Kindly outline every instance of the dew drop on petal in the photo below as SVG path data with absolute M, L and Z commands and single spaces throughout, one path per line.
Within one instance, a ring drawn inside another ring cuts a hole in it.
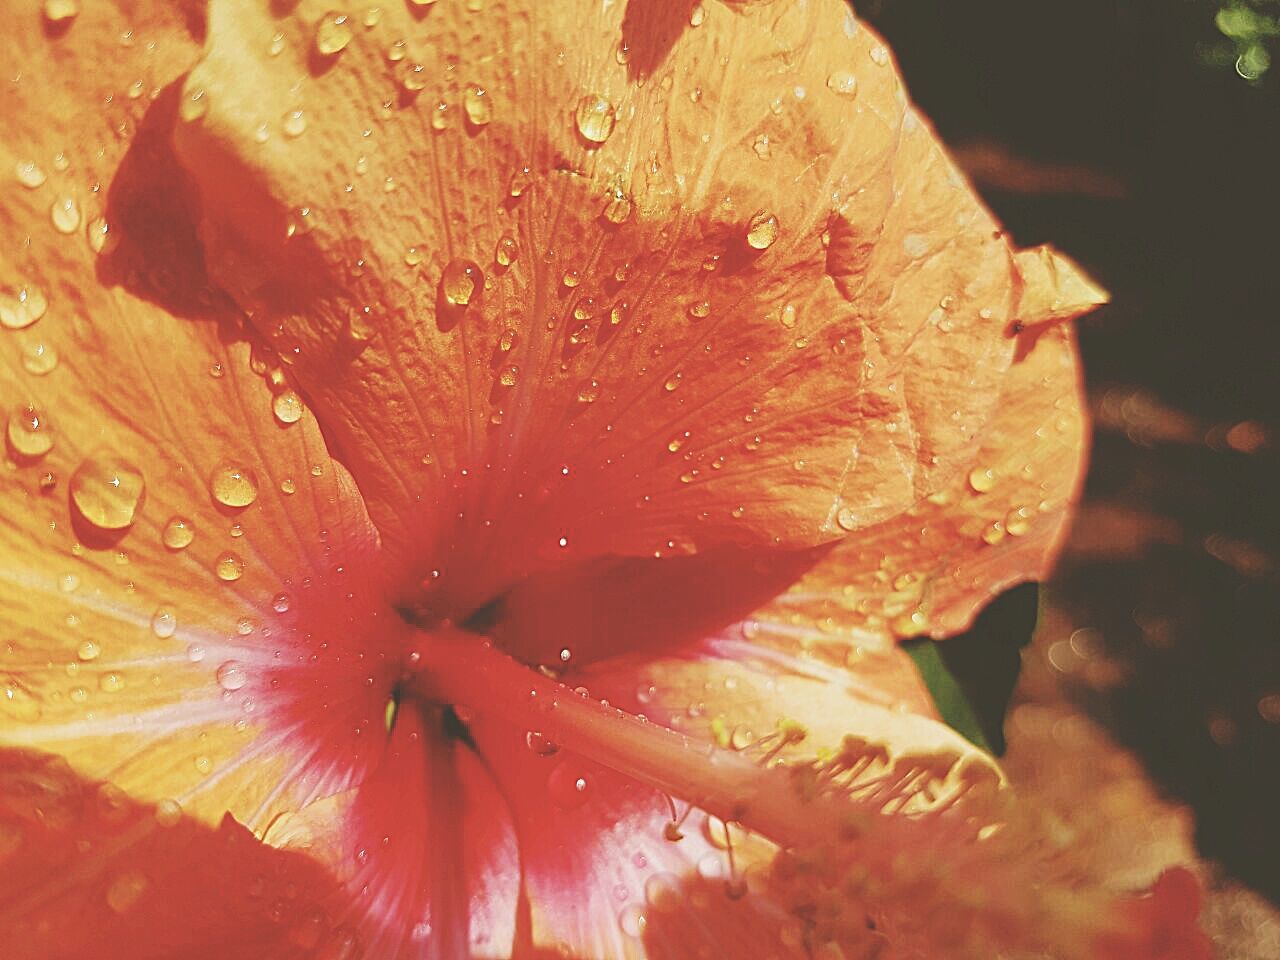
M 47 178 L 43 170 L 33 161 L 20 161 L 16 164 L 15 171 L 16 178 L 21 185 L 30 189 L 35 189 L 43 185 Z
M 226 551 L 219 556 L 215 563 L 215 571 L 219 579 L 228 582 L 236 581 L 243 575 L 244 563 L 242 559 L 234 553 Z
M 133 465 L 114 455 L 105 454 L 86 458 L 73 473 L 69 485 L 70 497 L 78 514 L 84 521 L 101 530 L 114 531 L 123 530 L 132 525 L 142 500 L 145 486 L 143 475 Z
M 293 138 L 299 137 L 305 132 L 307 124 L 304 112 L 300 109 L 295 109 L 284 114 L 282 121 L 282 129 L 286 136 Z
M 25 370 L 33 375 L 42 376 L 48 374 L 57 367 L 58 359 L 57 351 L 49 344 L 42 342 L 37 342 L 24 345 L 22 352 L 22 363 Z
M 107 890 L 106 899 L 111 910 L 118 914 L 124 914 L 132 908 L 144 894 L 148 886 L 148 880 L 141 872 L 134 870 L 128 870 L 115 877 L 111 882 Z
M 855 75 L 847 71 L 835 71 L 828 76 L 826 83 L 828 89 L 840 96 L 849 97 L 855 96 L 857 91 L 857 83 Z
M 291 602 L 288 594 L 282 592 L 277 594 L 273 597 L 272 606 L 275 611 L 279 613 L 284 613 L 289 611 Z
M 223 505 L 235 508 L 243 508 L 253 503 L 258 493 L 257 483 L 253 473 L 246 468 L 233 464 L 224 464 L 216 469 L 210 478 L 210 490 L 214 499 Z
M 593 403 L 600 397 L 600 384 L 596 379 L 592 378 L 582 384 L 577 393 L 577 400 L 582 403 L 587 404 Z
M 45 0 L 43 11 L 45 19 L 50 23 L 58 24 L 73 20 L 80 12 L 80 0 Z
M 603 218 L 610 223 L 620 225 L 626 222 L 631 216 L 633 207 L 632 202 L 619 187 L 612 191 L 602 211 Z
M 469 123 L 477 127 L 481 127 L 490 123 L 492 119 L 492 100 L 485 89 L 478 85 L 471 85 L 464 90 L 463 97 L 463 106 Z
M 465 307 L 470 304 L 478 288 L 483 284 L 484 274 L 474 262 L 463 259 L 454 259 L 445 266 L 440 281 L 440 290 L 444 299 L 450 306 Z
M 626 936 L 637 939 L 643 937 L 647 924 L 647 919 L 641 906 L 637 904 L 629 904 L 619 913 L 618 920 L 619 927 Z
M 968 483 L 973 490 L 978 493 L 987 493 L 995 486 L 995 473 L 993 469 L 982 467 L 974 467 L 968 475 Z
M 779 224 L 777 218 L 772 214 L 761 210 L 755 214 L 749 222 L 746 237 L 748 243 L 753 249 L 760 250 L 768 249 L 777 239 L 779 231 Z
M 21 329 L 29 326 L 44 316 L 48 305 L 46 297 L 40 288 L 31 284 L 24 284 L 14 289 L 0 292 L 0 325 L 8 329 Z
M 427 84 L 427 74 L 426 69 L 423 65 L 415 63 L 410 65 L 402 78 L 401 85 L 407 92 L 414 93 L 420 92 Z M 432 121 L 433 128 L 437 121 L 434 115 Z
M 116 693 L 123 689 L 126 685 L 125 681 L 122 675 L 113 671 L 101 675 L 99 679 L 99 689 L 105 693 Z
M 771 157 L 771 151 L 770 138 L 763 134 L 756 137 L 752 144 L 752 148 L 758 158 L 763 160 Z
M 277 420 L 283 424 L 294 424 L 302 417 L 304 407 L 300 397 L 296 392 L 291 389 L 274 396 L 272 405 L 274 414 Z
M 43 456 L 51 450 L 54 444 L 52 431 L 45 419 L 33 405 L 26 405 L 14 411 L 9 418 L 7 428 L 8 440 L 14 451 L 23 457 L 34 458 Z
M 600 144 L 605 142 L 612 133 L 616 120 L 616 110 L 611 102 L 598 94 L 590 94 L 580 99 L 574 114 L 577 128 L 582 137 L 591 143 Z
M 343 50 L 354 37 L 348 17 L 345 13 L 331 11 L 323 16 L 317 26 L 315 36 L 315 49 L 323 56 L 334 56 Z
M 156 822 L 159 826 L 167 828 L 175 826 L 180 822 L 182 815 L 181 805 L 175 800 L 169 799 L 163 799 L 156 804 L 153 815 Z
M 538 731 L 528 731 L 526 735 L 526 744 L 529 750 L 539 757 L 548 757 L 558 753 L 559 746 L 548 739 Z
M 498 240 L 495 248 L 494 259 L 497 264 L 502 267 L 509 267 L 518 258 L 518 244 L 510 234 L 503 234 Z
M 244 687 L 248 681 L 248 675 L 244 667 L 240 662 L 233 660 L 227 660 L 217 668 L 216 678 L 219 685 L 224 691 L 234 692 Z
M 110 225 L 106 219 L 100 216 L 90 221 L 87 227 L 86 234 L 89 245 L 93 252 L 100 255 L 110 255 L 118 245 L 118 234 L 112 232 Z
M 181 119 L 186 122 L 191 123 L 198 121 L 207 114 L 209 105 L 208 97 L 202 87 L 191 90 L 185 91 L 179 104 L 178 112 Z
M 77 656 L 80 661 L 85 662 L 91 662 L 99 657 L 101 650 L 99 644 L 92 640 L 85 640 L 80 643 L 77 648 Z
M 50 219 L 55 229 L 60 233 L 67 235 L 74 233 L 79 229 L 82 221 L 80 210 L 74 199 L 70 197 L 61 197 L 54 201 L 50 208 Z
M 505 387 L 511 387 L 515 386 L 519 378 L 519 367 L 515 365 L 507 365 L 500 370 L 498 379 L 500 384 Z
M 175 551 L 184 549 L 194 541 L 195 531 L 194 526 L 190 520 L 179 516 L 173 516 L 166 524 L 162 532 L 162 541 L 165 547 Z
M 850 508 L 846 506 L 842 506 L 837 510 L 836 521 L 840 528 L 846 531 L 855 531 L 858 527 L 858 521 L 856 513 Z
M 163 606 L 156 609 L 151 619 L 151 627 L 153 632 L 158 638 L 167 639 L 173 636 L 177 629 L 177 620 L 176 615 L 172 609 Z

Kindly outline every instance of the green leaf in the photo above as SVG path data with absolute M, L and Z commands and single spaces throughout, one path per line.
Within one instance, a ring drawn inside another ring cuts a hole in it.
M 917 638 L 903 642 L 903 647 L 912 658 L 944 721 L 976 746 L 999 757 L 1005 752 L 1004 719 L 1021 666 L 1021 649 L 1032 639 L 1038 618 L 1038 585 L 1026 584 L 1002 594 L 982 612 L 967 632 L 942 641 Z

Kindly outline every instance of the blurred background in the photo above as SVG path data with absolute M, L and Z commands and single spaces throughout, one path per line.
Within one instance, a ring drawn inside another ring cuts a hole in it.
M 893 45 L 913 95 L 1019 244 L 1054 243 L 1084 265 L 1113 294 L 1113 303 L 1084 321 L 1079 331 L 1096 434 L 1084 506 L 1055 579 L 1045 589 L 1046 607 L 1008 719 L 1011 769 L 1057 794 L 1066 818 L 1092 818 L 1118 834 L 1114 852 L 1141 881 L 1144 872 L 1195 846 L 1214 878 L 1207 914 L 1224 958 L 1280 958 L 1280 657 L 1280 93 L 1280 0 L 869 0 L 854 5 Z

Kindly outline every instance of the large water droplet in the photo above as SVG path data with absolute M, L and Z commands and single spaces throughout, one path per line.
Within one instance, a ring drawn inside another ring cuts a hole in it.
M 151 620 L 151 625 L 153 632 L 158 638 L 167 639 L 173 636 L 176 632 L 178 624 L 176 615 L 172 609 L 163 606 L 156 609 Z
M 605 142 L 613 131 L 616 120 L 616 110 L 611 102 L 598 94 L 590 94 L 581 98 L 575 110 L 575 120 L 578 131 L 589 142 L 599 144 Z
M 22 365 L 27 372 L 37 376 L 45 376 L 57 367 L 58 359 L 58 353 L 52 346 L 44 342 L 25 343 L 22 349 Z
M 21 185 L 30 189 L 35 189 L 43 185 L 47 178 L 43 170 L 33 161 L 20 161 L 16 164 L 15 171 L 16 178 Z
M 71 500 L 82 519 L 98 529 L 110 531 L 124 530 L 134 522 L 143 497 L 145 485 L 143 474 L 131 464 L 116 455 L 105 454 L 87 457 L 73 473 L 69 485 Z
M 243 466 L 232 464 L 224 464 L 215 470 L 210 481 L 211 494 L 216 501 L 224 505 L 235 508 L 245 507 L 253 503 L 257 496 L 258 491 L 256 479 L 252 472 Z
M 333 56 L 342 51 L 351 41 L 353 34 L 348 16 L 344 13 L 330 11 L 317 24 L 315 36 L 315 48 L 321 56 Z
M 749 221 L 746 237 L 749 246 L 757 250 L 764 250 L 768 248 L 776 241 L 779 231 L 779 225 L 776 216 L 765 211 L 759 211 Z
M 282 124 L 282 129 L 285 134 L 291 138 L 295 138 L 301 136 L 305 132 L 307 124 L 304 112 L 300 109 L 296 109 L 286 113 L 283 117 Z
M 847 71 L 835 71 L 828 76 L 826 83 L 828 89 L 840 96 L 849 97 L 855 96 L 857 91 L 857 83 L 855 75 Z
M 47 422 L 34 406 L 26 405 L 15 410 L 11 415 L 8 422 L 7 435 L 12 448 L 23 457 L 35 458 L 45 455 L 52 449 L 54 442 L 52 431 Z
M 217 559 L 215 565 L 215 571 L 219 579 L 228 582 L 236 581 L 243 575 L 244 563 L 242 559 L 234 553 L 226 550 Z
M 466 88 L 463 95 L 463 105 L 468 121 L 473 125 L 478 127 L 487 125 L 492 119 L 492 101 L 484 88 L 478 85 L 473 85 Z
M 25 284 L 14 289 L 0 292 L 0 325 L 10 329 L 21 329 L 31 325 L 44 316 L 48 306 L 46 297 L 40 288 L 30 284 Z
M 470 304 L 478 288 L 483 284 L 484 276 L 478 265 L 471 261 L 463 259 L 453 259 L 444 267 L 440 282 L 440 292 L 449 305 L 457 307 L 465 307 Z
M 995 473 L 992 468 L 976 467 L 969 472 L 968 481 L 970 486 L 976 493 L 987 493 L 995 486 Z
M 300 397 L 296 392 L 290 389 L 275 396 L 273 400 L 273 411 L 277 420 L 284 424 L 294 424 L 302 417 L 304 406 Z
M 167 522 L 162 532 L 162 541 L 169 550 L 180 550 L 186 548 L 193 541 L 195 534 L 194 526 L 191 521 L 183 517 L 175 516 Z
M 508 267 L 518 258 L 518 244 L 510 234 L 504 234 L 498 240 L 495 248 L 494 259 L 496 264 L 502 267 Z
M 45 19 L 51 23 L 58 24 L 73 20 L 80 12 L 80 0 L 45 0 L 43 11 Z
M 111 910 L 118 914 L 123 914 L 130 910 L 142 897 L 148 886 L 148 880 L 142 873 L 136 870 L 128 870 L 118 875 L 109 885 L 106 896 L 107 902 Z
M 243 665 L 236 660 L 227 660 L 217 668 L 216 676 L 219 686 L 226 691 L 236 691 L 244 687 L 248 681 L 248 675 Z

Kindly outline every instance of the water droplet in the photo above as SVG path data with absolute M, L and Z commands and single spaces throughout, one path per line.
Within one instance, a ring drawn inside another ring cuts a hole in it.
M 67 235 L 74 233 L 81 227 L 81 214 L 78 206 L 72 197 L 62 197 L 54 201 L 50 208 L 50 218 L 55 229 L 60 233 Z
M 828 89 L 840 96 L 849 97 L 855 96 L 857 91 L 857 83 L 855 75 L 847 71 L 835 71 L 828 76 L 826 83 Z
M 179 105 L 179 115 L 182 120 L 189 123 L 195 122 L 206 116 L 209 106 L 209 100 L 205 91 L 201 88 L 185 91 Z
M 105 693 L 116 693 L 123 689 L 126 685 L 125 681 L 122 675 L 113 671 L 101 675 L 99 679 L 99 689 Z
M 184 549 L 191 544 L 195 536 L 194 526 L 190 520 L 179 516 L 173 516 L 166 524 L 162 532 L 162 541 L 165 547 L 175 551 Z
M 752 149 L 760 160 L 769 159 L 771 155 L 771 151 L 770 138 L 763 134 L 756 137 L 752 144 Z
M 202 755 L 198 755 L 193 760 L 196 771 L 203 775 L 209 773 L 212 769 L 212 763 L 209 757 Z
M 445 266 L 440 281 L 440 289 L 444 298 L 449 305 L 457 307 L 465 307 L 469 305 L 477 289 L 483 284 L 484 274 L 474 262 L 463 259 L 454 259 Z
M 749 222 L 746 237 L 748 243 L 753 249 L 760 250 L 768 249 L 777 239 L 779 231 L 778 219 L 773 214 L 762 211 L 755 213 Z
M 36 458 L 45 455 L 52 449 L 54 442 L 52 431 L 45 419 L 33 405 L 26 405 L 15 410 L 9 418 L 7 433 L 12 448 L 23 457 Z
M 577 398 L 579 402 L 586 404 L 594 403 L 600 397 L 600 385 L 598 381 L 593 378 L 583 384 L 579 389 L 577 393 Z
M 46 181 L 46 173 L 33 161 L 19 161 L 16 165 L 15 174 L 18 181 L 21 185 L 30 189 L 36 189 Z
M 0 325 L 10 329 L 21 329 L 31 325 L 44 316 L 48 306 L 46 297 L 41 289 L 31 284 L 25 284 L 13 290 L 0 292 Z
M 46 20 L 55 24 L 73 20 L 80 12 L 80 0 L 45 0 L 43 11 Z
M 463 106 L 468 120 L 473 126 L 480 127 L 487 125 L 492 119 L 492 101 L 484 88 L 478 85 L 471 85 L 465 89 L 463 96 Z
M 674 392 L 680 386 L 683 376 L 681 372 L 675 372 L 672 376 L 667 379 L 664 384 L 664 390 L 667 392 Z
M 21 722 L 31 722 L 38 719 L 42 713 L 41 704 L 19 680 L 11 676 L 0 679 L 0 712 Z
M 1004 522 L 1005 529 L 1010 536 L 1019 537 L 1024 535 L 1030 530 L 1033 514 L 1033 509 L 1024 506 L 1015 508 L 1008 513 Z
M 995 486 L 995 472 L 992 468 L 976 467 L 968 474 L 968 483 L 973 490 L 978 493 L 987 493 Z
M 227 660 L 217 668 L 216 675 L 217 682 L 222 689 L 231 692 L 238 691 L 248 683 L 248 675 L 243 665 L 236 660 Z
M 526 735 L 526 746 L 536 755 L 542 757 L 552 756 L 558 752 L 559 747 L 537 731 L 529 731 Z
M 561 277 L 563 286 L 569 289 L 577 288 L 581 281 L 580 273 L 575 269 L 567 269 Z
M 295 138 L 301 136 L 305 132 L 307 124 L 304 112 L 300 109 L 295 109 L 284 114 L 282 121 L 282 129 L 285 134 L 291 138 Z
M 711 306 L 708 300 L 703 300 L 692 303 L 688 308 L 688 313 L 691 318 L 696 319 L 702 319 L 707 317 L 711 311 Z
M 548 778 L 548 790 L 553 802 L 563 809 L 575 809 L 584 805 L 590 797 L 590 782 L 576 767 L 562 760 L 551 772 Z
M 178 623 L 176 616 L 172 609 L 163 606 L 156 609 L 151 620 L 151 627 L 154 634 L 161 639 L 168 639 L 176 633 Z
M 109 886 L 106 895 L 108 905 L 114 913 L 123 914 L 130 910 L 144 894 L 148 886 L 148 880 L 140 871 L 130 870 L 117 875 Z
M 993 545 L 1003 540 L 1006 535 L 1006 531 L 1002 522 L 995 521 L 985 529 L 982 535 L 982 539 L 989 545 Z
M 836 516 L 836 521 L 840 528 L 846 531 L 855 531 L 858 527 L 858 519 L 856 514 L 850 507 L 843 506 L 838 509 Z
M 406 68 L 401 84 L 404 90 L 410 93 L 420 92 L 427 84 L 427 76 L 426 69 L 423 65 L 415 63 Z M 432 126 L 437 128 L 437 120 L 433 115 Z
M 889 55 L 887 50 L 882 46 L 877 45 L 869 51 L 869 56 L 876 65 L 881 66 L 887 65 L 889 61 Z
M 162 799 L 156 804 L 153 815 L 156 822 L 159 826 L 167 828 L 175 826 L 180 822 L 182 815 L 181 805 L 177 801 L 170 799 Z
M 77 652 L 78 659 L 84 662 L 90 662 L 98 658 L 101 652 L 99 644 L 92 640 L 85 640 L 78 645 Z
M 367 28 L 372 28 L 376 26 L 380 23 L 382 15 L 381 8 L 373 6 L 366 9 L 362 18 L 362 24 Z
M 222 553 L 217 559 L 215 565 L 215 572 L 220 579 L 227 582 L 237 581 L 243 574 L 245 564 L 239 556 L 229 551 Z
M 621 188 L 614 188 L 602 211 L 603 218 L 612 224 L 619 225 L 627 221 L 631 216 L 633 207 L 632 202 Z
M 22 351 L 22 363 L 24 368 L 33 375 L 42 376 L 47 374 L 57 367 L 58 359 L 58 354 L 52 346 L 42 342 L 24 344 Z
M 500 370 L 499 375 L 499 383 L 505 387 L 512 387 L 518 382 L 519 372 L 519 367 L 515 365 L 507 365 Z
M 499 239 L 495 247 L 494 260 L 500 267 L 508 267 L 518 258 L 518 246 L 514 238 L 508 234 L 503 234 Z
M 278 421 L 284 424 L 292 424 L 297 422 L 302 416 L 304 408 L 301 398 L 294 390 L 290 389 L 275 396 L 272 404 L 273 412 Z
M 530 168 L 526 167 L 525 166 L 513 173 L 510 179 L 508 188 L 509 194 L 512 198 L 519 198 L 532 183 L 532 178 Z
M 210 490 L 214 499 L 223 505 L 235 508 L 243 508 L 253 503 L 257 496 L 258 490 L 256 479 L 252 472 L 246 468 L 233 464 L 224 464 L 215 470 L 210 479 Z
M 389 44 L 385 52 L 386 59 L 393 63 L 401 62 L 407 55 L 407 42 L 403 39 L 398 39 Z
M 630 904 L 619 913 L 618 920 L 619 927 L 626 936 L 638 939 L 642 937 L 647 925 L 647 920 L 641 906 L 637 904 Z
M 330 11 L 320 20 L 315 33 L 315 45 L 317 52 L 323 56 L 333 56 L 342 51 L 354 37 L 347 14 Z
M 599 144 L 604 143 L 612 133 L 616 120 L 616 112 L 612 103 L 598 94 L 591 94 L 581 98 L 575 111 L 576 126 L 583 138 L 592 143 Z
M 683 431 L 683 432 L 671 438 L 667 445 L 668 451 L 672 453 L 678 452 L 684 445 L 690 436 L 690 431 Z
M 69 484 L 71 500 L 82 519 L 98 529 L 110 531 L 124 530 L 134 522 L 143 497 L 145 485 L 142 473 L 130 464 L 117 456 L 106 454 L 86 458 L 75 470 Z
M 610 324 L 613 326 L 618 326 L 626 319 L 629 313 L 630 307 L 628 301 L 620 301 L 614 304 L 610 311 Z
M 286 613 L 290 608 L 290 599 L 288 594 L 282 592 L 277 594 L 273 597 L 272 606 L 275 611 L 279 613 Z

